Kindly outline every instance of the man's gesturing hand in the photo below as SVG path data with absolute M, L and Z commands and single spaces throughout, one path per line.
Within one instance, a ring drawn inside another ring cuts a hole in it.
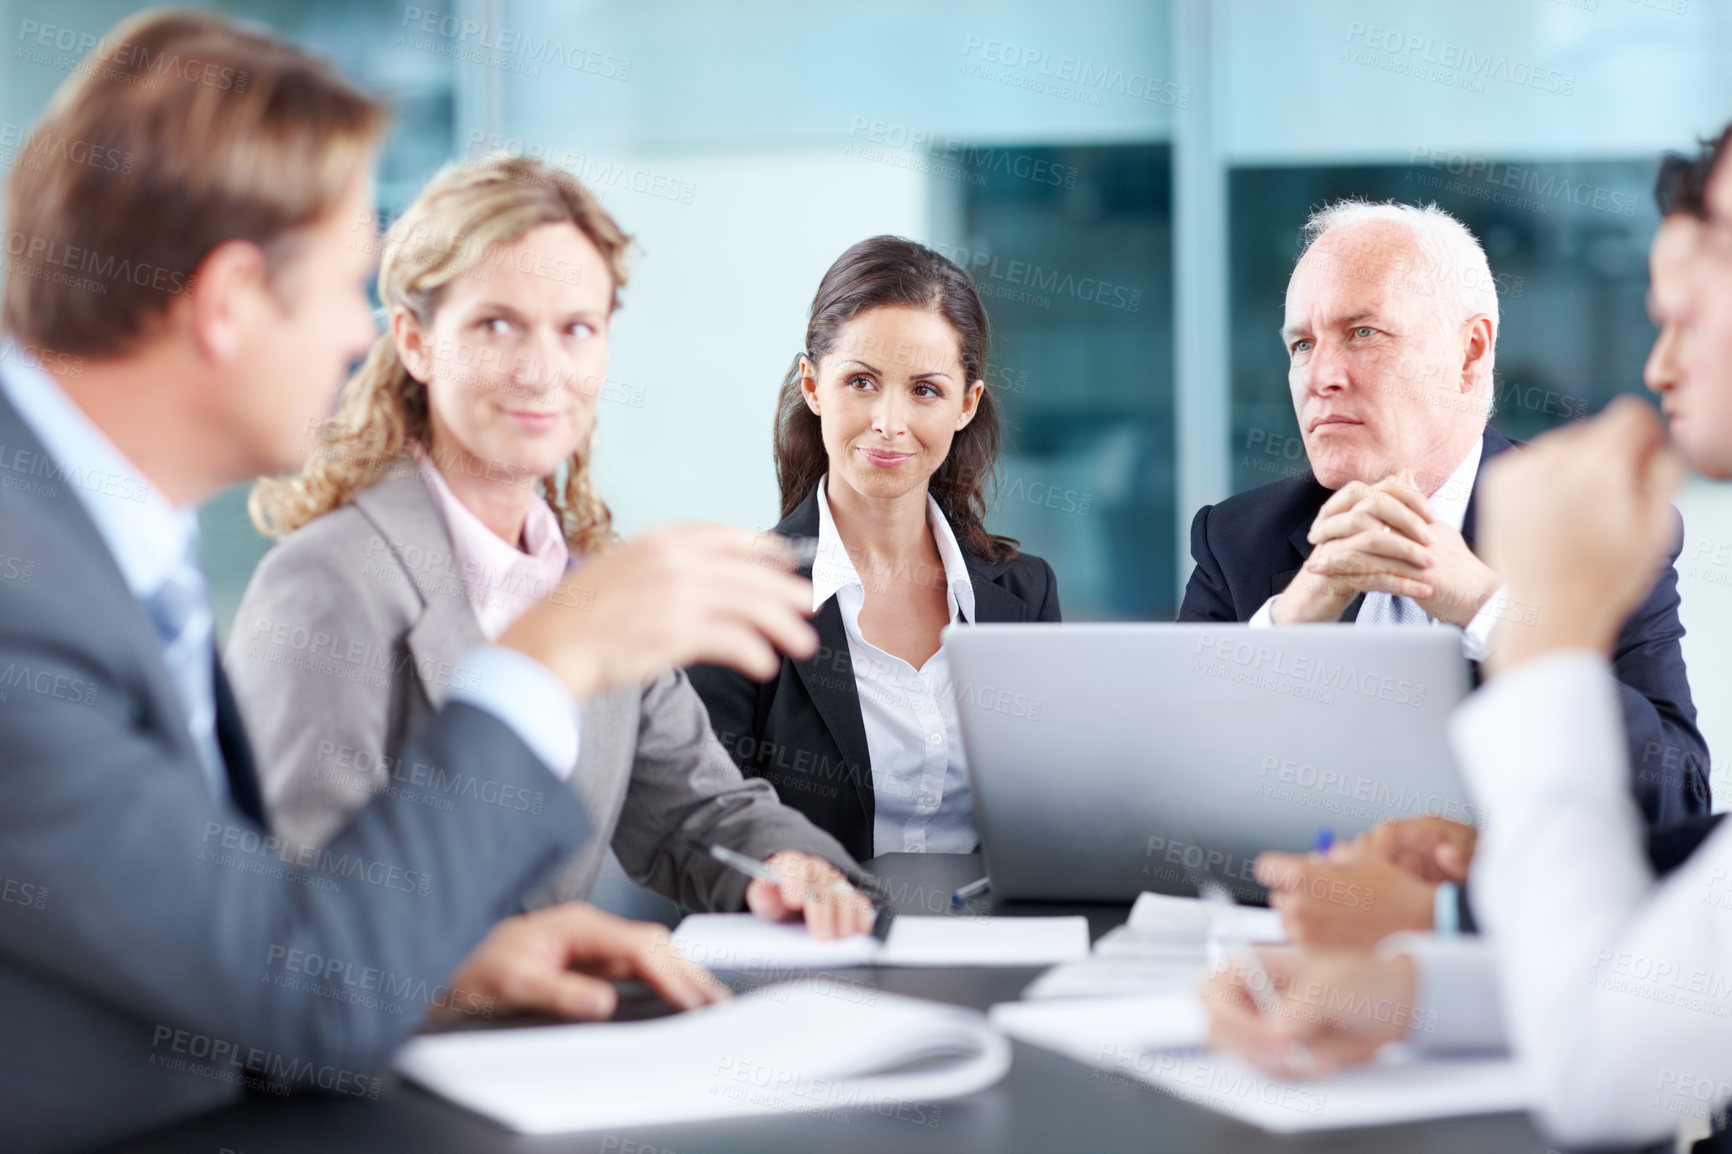
M 1477 828 L 1433 815 L 1383 821 L 1352 843 L 1368 853 L 1385 859 L 1422 881 L 1433 885 L 1448 882 L 1459 884 L 1466 881 L 1477 842 Z
M 1554 650 L 1585 648 L 1609 654 L 1624 620 L 1653 584 L 1666 559 L 1676 529 L 1668 505 L 1684 477 L 1684 462 L 1666 443 L 1663 426 L 1650 407 L 1635 398 L 1617 398 L 1599 418 L 1541 436 L 1526 450 L 1505 454 L 1488 468 L 1481 489 L 1480 540 L 1488 558 L 1503 576 L 1512 599 L 1539 606 L 1533 624 L 1501 623 L 1495 633 L 1488 665 L 1494 673 Z
M 703 662 L 729 665 L 761 680 L 775 675 L 782 653 L 804 658 L 816 651 L 817 635 L 806 619 L 811 611 L 811 583 L 792 574 L 794 555 L 775 537 L 721 526 L 697 525 L 652 531 L 588 563 L 570 575 L 541 603 L 519 618 L 500 639 L 500 644 L 520 651 L 553 671 L 580 702 L 600 690 L 641 684 L 672 668 Z
M 668 1003 L 685 1010 L 730 997 L 729 991 L 705 970 L 684 957 L 670 943 L 668 931 L 662 926 L 623 920 L 580 902 L 570 902 L 501 920 L 461 965 L 452 982 L 453 988 L 486 999 L 501 1009 L 542 1012 L 577 1019 L 605 1019 L 614 1013 L 618 996 L 608 979 L 643 981 Z
M 1259 855 L 1254 866 L 1257 880 L 1269 888 L 1269 905 L 1279 912 L 1284 929 L 1291 940 L 1300 945 L 1369 948 L 1388 935 L 1399 931 L 1432 929 L 1436 887 L 1382 857 L 1355 846 L 1342 846 L 1327 854 L 1296 855 L 1270 851 Z

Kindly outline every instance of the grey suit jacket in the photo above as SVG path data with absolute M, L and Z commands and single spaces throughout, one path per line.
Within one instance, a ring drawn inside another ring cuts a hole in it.
M 438 782 L 402 756 L 409 737 L 443 698 L 466 651 L 485 640 L 467 597 L 441 510 L 420 477 L 411 472 L 373 484 L 347 505 L 309 523 L 277 545 L 259 565 L 242 599 L 225 659 L 238 699 L 262 756 L 266 800 L 276 827 L 290 838 L 319 844 L 338 831 L 370 794 L 385 789 L 434 805 L 459 783 Z M 758 859 L 792 848 L 830 860 L 855 877 L 859 869 L 839 843 L 779 801 L 771 784 L 744 779 L 711 730 L 707 712 L 683 671 L 673 671 L 642 688 L 603 693 L 583 706 L 579 757 L 569 782 L 584 802 L 598 835 L 566 867 L 542 901 L 587 898 L 610 842 L 627 876 L 689 909 L 741 909 L 748 879 L 716 863 L 702 848 L 716 841 Z
M 245 737 L 218 669 L 218 730 L 228 763 L 231 801 L 215 798 L 202 770 L 157 636 L 72 487 L 92 482 L 52 469 L 40 443 L 0 393 L 0 1130 L 6 1150 L 82 1149 L 222 1103 L 248 1084 L 271 1083 L 364 1098 L 378 1093 L 375 1071 L 443 996 L 451 974 L 497 918 L 511 911 L 579 847 L 588 828 L 580 806 L 508 727 L 484 711 L 458 704 L 432 718 L 403 756 L 446 773 L 481 773 L 511 792 L 547 795 L 539 813 L 463 797 L 440 809 L 400 796 L 381 796 L 315 857 L 293 858 L 245 811 L 257 801 Z

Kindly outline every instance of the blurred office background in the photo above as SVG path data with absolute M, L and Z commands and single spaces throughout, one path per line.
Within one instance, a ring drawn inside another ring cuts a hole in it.
M 1643 306 L 1656 159 L 1732 119 L 1732 6 L 1698 0 L 1141 0 L 587 0 L 254 0 L 217 5 L 296 37 L 393 102 L 398 114 L 381 173 L 381 209 L 389 219 L 444 161 L 505 147 L 567 166 L 594 187 L 640 244 L 600 412 L 599 478 L 624 530 L 693 517 L 764 527 L 778 519 L 769 436 L 775 390 L 803 338 L 805 312 L 823 270 L 850 243 L 874 233 L 900 233 L 937 246 L 975 273 L 997 330 L 988 378 L 1005 405 L 1008 445 L 991 524 L 1054 563 L 1070 619 L 1169 619 L 1189 568 L 1186 529 L 1198 506 L 1304 468 L 1276 328 L 1299 229 L 1310 207 L 1344 194 L 1440 202 L 1484 238 L 1503 303 L 1496 425 L 1521 438 L 1598 409 L 1616 392 L 1636 390 L 1653 330 Z M 0 0 L 0 167 L 92 38 L 141 4 Z M 1732 495 L 1694 485 L 1685 499 L 1684 621 L 1698 632 L 1732 633 Z M 204 519 L 213 589 L 224 626 L 265 543 L 249 530 L 239 491 L 213 502 Z M 1732 796 L 1732 648 L 1685 643 L 1698 701 L 1709 702 L 1716 794 Z

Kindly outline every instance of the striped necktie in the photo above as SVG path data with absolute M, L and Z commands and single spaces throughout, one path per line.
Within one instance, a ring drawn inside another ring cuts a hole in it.
M 1378 592 L 1372 592 L 1365 595 L 1355 623 L 1361 625 L 1425 625 L 1431 623 L 1431 619 L 1415 601 L 1407 597 Z
M 202 770 L 216 798 L 228 798 L 225 765 L 216 734 L 214 623 L 205 580 L 197 560 L 198 542 L 196 535 L 189 543 L 188 551 L 143 604 L 163 644 L 163 659 L 179 696 L 189 733 L 198 752 Z

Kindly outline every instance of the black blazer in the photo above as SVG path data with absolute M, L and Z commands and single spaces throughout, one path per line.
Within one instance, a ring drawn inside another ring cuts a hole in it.
M 1634 793 L 1650 825 L 1661 825 L 1709 812 L 1708 751 L 1697 722 L 1679 641 L 1684 632 L 1678 614 L 1677 574 L 1673 564 L 1682 546 L 1681 528 L 1669 561 L 1649 595 L 1624 624 L 1613 655 L 1630 749 Z M 1306 538 L 1315 516 L 1331 493 L 1307 471 L 1200 509 L 1193 522 L 1190 547 L 1196 564 L 1178 613 L 1180 621 L 1246 621 L 1295 577 L 1312 549 Z M 1479 474 L 1495 456 L 1513 447 L 1511 442 L 1487 426 Z M 1473 547 L 1479 477 L 1466 507 L 1462 531 L 1469 548 Z M 1342 620 L 1355 620 L 1362 599 L 1354 599 Z
M 775 786 L 782 802 L 803 812 L 814 824 L 836 837 L 858 861 L 873 857 L 875 801 L 868 747 L 845 628 L 835 596 L 823 603 L 813 620 L 821 641 L 815 657 L 802 662 L 784 657 L 775 679 L 762 684 L 728 668 L 702 665 L 689 669 L 690 680 L 709 709 L 712 727 L 744 775 L 764 778 Z M 1060 621 L 1056 579 L 1046 561 L 1025 553 L 1003 563 L 989 563 L 958 538 L 974 590 L 977 622 Z M 774 530 L 785 537 L 817 538 L 819 517 L 816 490 Z

